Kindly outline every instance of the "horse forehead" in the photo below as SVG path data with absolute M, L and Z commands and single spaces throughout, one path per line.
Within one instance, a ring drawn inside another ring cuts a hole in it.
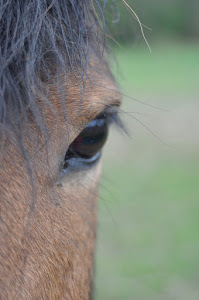
M 75 74 L 71 74 L 67 80 L 63 78 L 63 85 L 65 92 L 64 103 L 66 112 L 65 116 L 68 121 L 69 125 L 72 124 L 75 126 L 78 124 L 83 126 L 94 118 L 106 108 L 110 106 L 119 106 L 121 102 L 121 95 L 117 87 L 114 79 L 109 69 L 108 65 L 104 62 L 100 63 L 102 64 L 94 65 L 89 69 L 85 80 L 79 83 L 74 75 Z M 51 98 L 50 100 L 57 111 L 58 115 L 62 115 L 63 111 L 63 107 L 62 103 L 58 100 L 57 89 L 58 88 L 54 87 L 51 92 Z

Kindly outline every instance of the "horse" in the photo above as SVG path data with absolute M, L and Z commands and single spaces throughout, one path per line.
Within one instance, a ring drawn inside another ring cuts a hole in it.
M 106 23 L 104 15 L 105 1 L 89 0 L 39 0 L 35 1 L 21 0 L 0 0 L 0 134 L 1 138 L 0 161 L 0 204 L 1 208 L 0 231 L 0 275 L 1 281 L 0 300 L 21 299 L 70 299 L 75 300 L 92 298 L 97 218 L 97 208 L 98 188 L 101 171 L 101 158 L 102 148 L 107 138 L 110 123 L 118 120 L 118 108 L 121 102 L 121 98 L 107 62 L 106 40 Z

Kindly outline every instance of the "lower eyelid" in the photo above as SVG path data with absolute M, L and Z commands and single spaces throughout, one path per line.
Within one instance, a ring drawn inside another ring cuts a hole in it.
M 62 169 L 60 177 L 61 178 L 65 175 L 66 175 L 72 172 L 79 172 L 84 171 L 90 169 L 90 168 L 95 166 L 99 161 L 101 157 L 102 152 L 100 150 L 96 155 L 89 159 L 77 158 L 71 158 L 67 163 L 67 167 Z

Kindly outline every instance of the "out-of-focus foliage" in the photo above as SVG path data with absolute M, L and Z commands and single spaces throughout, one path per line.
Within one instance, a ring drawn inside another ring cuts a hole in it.
M 197 0 L 147 0 L 125 0 L 128 4 L 136 13 L 139 17 L 141 22 L 152 29 L 152 34 L 149 30 L 145 29 L 145 32 L 148 37 L 151 36 L 154 38 L 160 38 L 160 36 L 176 37 L 184 39 L 199 39 L 199 1 Z M 108 17 L 111 34 L 118 42 L 134 42 L 138 37 L 139 25 L 129 12 L 122 0 L 112 1 L 112 11 Z

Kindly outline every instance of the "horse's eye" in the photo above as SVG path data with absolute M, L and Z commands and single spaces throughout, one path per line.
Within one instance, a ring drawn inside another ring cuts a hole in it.
M 87 126 L 72 143 L 69 147 L 69 148 L 65 156 L 65 161 L 64 168 L 67 168 L 69 163 L 72 158 L 79 158 L 88 163 L 94 162 L 100 157 L 100 153 L 103 146 L 107 138 L 108 132 L 108 126 L 106 118 L 102 117 L 97 118 L 90 122 Z

